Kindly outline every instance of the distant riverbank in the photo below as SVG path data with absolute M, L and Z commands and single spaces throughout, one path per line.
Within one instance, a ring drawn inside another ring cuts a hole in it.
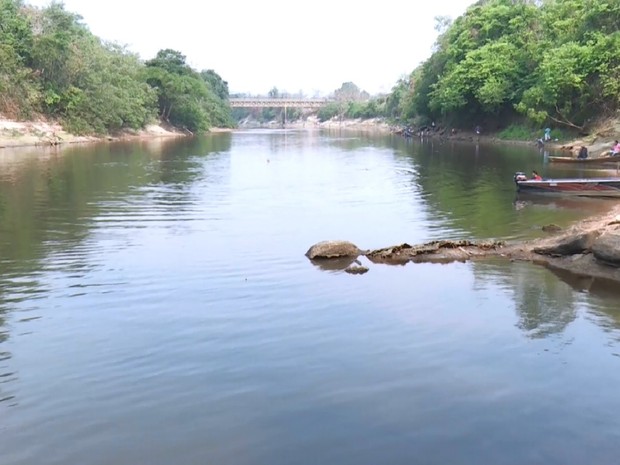
M 193 134 L 159 124 L 152 124 L 139 131 L 125 131 L 117 134 L 97 136 L 92 135 L 84 136 L 68 133 L 58 122 L 48 121 L 17 121 L 0 118 L 0 148 L 36 146 L 54 146 L 77 143 L 126 140 L 163 137 L 179 137 Z M 360 119 L 333 119 L 321 122 L 315 115 L 307 118 L 288 122 L 271 121 L 264 123 L 249 119 L 240 121 L 237 129 L 314 129 L 367 131 L 387 134 L 392 133 L 404 136 L 403 127 L 391 124 L 384 118 Z M 608 122 L 604 127 L 594 129 L 591 135 L 571 141 L 553 141 L 545 144 L 544 149 L 566 152 L 566 156 L 575 156 L 581 146 L 585 146 L 591 156 L 600 156 L 610 149 L 616 139 L 620 138 L 620 120 L 614 120 L 612 124 Z M 408 137 L 415 139 L 433 139 L 517 145 L 537 145 L 537 140 L 513 140 L 499 137 L 499 133 L 489 133 L 477 134 L 471 131 L 439 129 L 435 131 L 429 130 L 408 132 Z M 208 132 L 230 132 L 236 129 L 224 128 L 213 128 Z

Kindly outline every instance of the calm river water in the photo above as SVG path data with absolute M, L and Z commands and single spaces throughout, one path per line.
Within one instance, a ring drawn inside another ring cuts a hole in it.
M 410 141 L 395 137 L 304 131 L 250 131 L 191 139 L 69 147 L 62 150 L 32 149 L 0 151 L 0 461 L 1 465 L 208 464 L 220 465 L 535 464 L 616 464 L 620 453 L 620 293 L 599 283 L 556 275 L 540 266 L 496 260 L 453 264 L 371 265 L 367 275 L 355 276 L 314 266 L 303 254 L 312 244 L 325 239 L 348 239 L 365 249 L 444 238 L 513 240 L 539 236 L 542 224 L 566 224 L 612 205 L 606 201 L 516 199 L 512 176 L 517 169 L 555 175 L 536 148 Z

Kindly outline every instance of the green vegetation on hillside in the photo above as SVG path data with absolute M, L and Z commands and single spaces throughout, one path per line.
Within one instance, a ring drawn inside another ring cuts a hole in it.
M 409 82 L 399 82 L 387 100 L 392 115 L 402 120 L 424 124 L 435 121 L 459 127 L 470 127 L 481 123 L 492 131 L 520 121 L 534 128 L 544 124 L 582 130 L 597 119 L 615 113 L 620 107 L 620 2 L 605 0 L 480 0 L 469 8 L 465 14 L 451 23 L 438 17 L 439 36 L 432 56 L 411 73 Z
M 232 126 L 232 120 L 227 102 L 228 92 L 227 84 L 212 70 L 197 72 L 186 65 L 184 56 L 175 50 L 163 50 L 145 64 L 136 55 L 117 45 L 103 42 L 89 31 L 79 16 L 65 10 L 61 2 L 41 9 L 29 6 L 20 0 L 0 0 L 0 114 L 7 118 L 26 119 L 41 115 L 60 120 L 70 131 L 77 133 L 108 133 L 126 129 L 139 129 L 159 117 L 176 127 L 193 131 L 207 129 L 212 126 Z

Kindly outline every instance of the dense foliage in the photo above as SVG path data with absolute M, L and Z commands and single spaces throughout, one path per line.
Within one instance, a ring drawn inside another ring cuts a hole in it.
M 362 90 L 352 82 L 344 82 L 339 89 L 335 90 L 331 98 L 333 101 L 319 110 L 318 116 L 321 121 L 325 121 L 337 117 L 341 119 L 345 118 L 350 119 L 366 119 L 386 116 L 386 97 L 377 97 L 371 98 L 367 92 Z
M 227 84 L 213 71 L 195 72 L 186 62 L 186 57 L 179 52 L 171 49 L 166 49 L 158 52 L 155 58 L 146 62 L 146 82 L 157 91 L 158 100 L 159 116 L 164 120 L 175 126 L 184 128 L 191 131 L 205 130 L 214 125 L 223 126 L 231 126 L 231 114 L 226 111 L 224 103 L 228 96 Z M 220 93 L 224 98 L 223 100 L 216 92 Z M 212 86 L 218 86 L 217 90 Z
M 411 86 L 399 81 L 388 99 L 390 112 L 405 120 L 417 119 L 421 124 L 436 120 L 462 127 L 479 123 L 501 127 L 522 118 L 534 125 L 551 124 L 581 129 L 596 118 L 614 113 L 620 106 L 620 2 L 607 0 L 480 0 L 450 25 L 442 21 L 434 54 L 410 75 Z
M 139 129 L 155 119 L 157 114 L 174 126 L 194 130 L 206 129 L 213 125 L 230 126 L 232 122 L 227 102 L 228 94 L 227 84 L 212 70 L 198 73 L 185 64 L 185 57 L 178 52 L 167 50 L 162 51 L 145 65 L 136 55 L 117 45 L 103 42 L 91 33 L 78 16 L 65 10 L 62 4 L 55 2 L 43 9 L 28 6 L 20 0 L 0 0 L 0 115 L 21 119 L 42 115 L 58 119 L 75 133 L 106 133 L 126 129 Z

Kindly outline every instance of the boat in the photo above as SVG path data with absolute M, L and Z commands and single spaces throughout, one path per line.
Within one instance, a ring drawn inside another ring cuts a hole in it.
M 568 157 L 549 156 L 548 161 L 552 163 L 560 163 L 580 165 L 616 165 L 620 164 L 620 156 L 609 156 L 593 158 L 581 158 L 583 159 Z
M 620 198 L 620 177 L 600 178 L 592 178 L 588 179 L 578 178 L 554 179 L 544 179 L 540 180 L 528 179 L 523 172 L 517 172 L 514 176 L 514 181 L 517 187 L 518 193 L 531 194 L 547 194 L 592 197 L 613 197 Z

